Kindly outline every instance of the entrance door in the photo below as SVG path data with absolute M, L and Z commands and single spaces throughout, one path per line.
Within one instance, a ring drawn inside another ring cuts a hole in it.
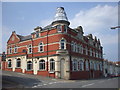
M 60 73 L 61 71 L 60 75 L 61 73 L 61 78 L 64 79 L 65 73 L 65 60 L 63 59 L 61 59 L 60 64 Z

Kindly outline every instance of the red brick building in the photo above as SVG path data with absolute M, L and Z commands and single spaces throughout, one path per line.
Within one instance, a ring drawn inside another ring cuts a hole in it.
M 86 36 L 84 35 L 83 28 L 80 26 L 76 27 L 78 28 L 73 29 L 69 27 L 70 23 L 67 18 L 65 11 L 63 7 L 58 7 L 56 13 L 55 18 L 51 24 L 43 28 L 38 26 L 34 30 L 34 32 L 27 36 L 18 35 L 14 30 L 7 43 L 7 53 L 6 66 L 5 70 L 13 71 L 18 72 L 30 74 L 34 74 L 44 76 L 57 78 L 70 79 L 82 79 L 97 78 L 102 76 L 103 74 L 103 49 L 101 45 L 100 40 L 90 34 Z

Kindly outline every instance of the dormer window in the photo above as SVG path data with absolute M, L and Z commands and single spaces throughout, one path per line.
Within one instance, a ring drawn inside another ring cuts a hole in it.
M 57 25 L 57 30 L 58 32 L 62 32 L 62 26 L 61 25 Z
M 36 31 L 36 38 L 40 37 L 39 36 L 39 31 Z
M 64 26 L 64 32 L 67 32 L 68 27 L 65 25 Z

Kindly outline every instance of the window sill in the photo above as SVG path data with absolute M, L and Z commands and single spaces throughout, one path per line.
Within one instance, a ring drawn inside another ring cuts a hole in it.
M 34 71 L 32 70 L 25 70 L 28 71 Z
M 22 67 L 16 67 L 16 69 L 20 69 Z
M 49 71 L 49 73 L 55 73 L 55 71 Z
M 12 67 L 8 67 L 6 68 L 12 69 Z

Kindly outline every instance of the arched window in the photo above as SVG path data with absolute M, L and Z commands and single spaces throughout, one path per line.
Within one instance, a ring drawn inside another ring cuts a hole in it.
M 17 46 L 15 46 L 14 49 L 14 53 L 17 53 Z
M 60 49 L 66 49 L 66 43 L 65 39 L 61 39 L 60 42 Z
M 29 61 L 27 63 L 27 70 L 32 70 L 32 63 L 33 62 Z
M 45 60 L 40 60 L 39 63 L 39 69 L 41 70 L 45 70 Z
M 16 67 L 19 67 L 17 68 L 21 67 L 21 61 L 19 57 L 16 62 Z
M 50 61 L 50 71 L 54 71 L 55 69 L 55 62 L 52 58 Z
M 29 45 L 28 48 L 28 53 L 32 53 L 32 45 Z
M 44 50 L 43 42 L 42 42 L 40 43 L 39 44 L 38 48 L 39 50 L 37 51 L 41 52 L 45 51 Z
M 10 58 L 8 61 L 8 66 L 9 68 L 12 67 L 12 63 Z
M 80 71 L 83 71 L 84 69 L 84 63 L 81 59 L 80 61 Z
M 94 67 L 94 65 L 92 61 L 90 61 L 90 69 L 93 69 Z
M 86 71 L 90 70 L 89 69 L 89 64 L 87 59 L 85 63 L 86 65 Z
M 77 71 L 77 66 L 78 68 L 77 64 L 77 60 L 75 58 L 72 62 L 72 69 L 73 71 Z

